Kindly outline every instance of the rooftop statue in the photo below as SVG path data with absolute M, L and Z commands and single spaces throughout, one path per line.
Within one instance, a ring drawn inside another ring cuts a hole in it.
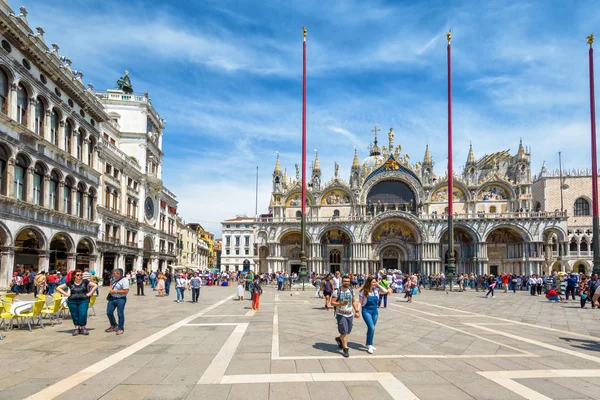
M 117 81 L 117 88 L 127 94 L 131 94 L 133 93 L 133 89 L 130 80 L 128 70 L 124 71 L 126 72 L 124 77 L 120 77 Z

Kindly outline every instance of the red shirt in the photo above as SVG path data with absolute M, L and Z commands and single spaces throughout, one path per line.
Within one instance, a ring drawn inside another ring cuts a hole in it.
M 547 298 L 549 298 L 554 296 L 558 296 L 556 291 L 555 289 L 551 289 L 547 292 L 546 297 Z
M 57 278 L 56 275 L 52 274 L 49 274 L 47 278 L 47 282 L 50 283 L 55 283 L 57 282 Z
M 506 274 L 504 275 L 503 275 L 502 279 L 502 283 L 505 284 L 507 284 L 509 281 L 509 276 L 510 275 Z

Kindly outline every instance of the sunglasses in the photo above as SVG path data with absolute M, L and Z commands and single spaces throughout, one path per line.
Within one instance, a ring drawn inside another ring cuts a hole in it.
M 76 274 L 74 275 L 76 276 L 82 276 L 82 274 L 80 273 Z

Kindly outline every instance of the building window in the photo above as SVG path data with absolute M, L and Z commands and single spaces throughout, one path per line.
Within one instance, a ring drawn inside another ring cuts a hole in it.
M 59 178 L 56 172 L 52 172 L 49 184 L 49 202 L 50 202 L 49 206 L 51 209 L 58 210 L 59 208 L 58 198 L 59 182 Z
M 226 249 L 226 255 L 230 255 L 230 250 L 228 249 Z
M 574 215 L 577 216 L 589 216 L 590 214 L 590 207 L 589 202 L 585 199 L 583 198 L 579 198 L 575 201 L 574 206 Z
M 72 207 L 71 196 L 73 185 L 73 184 L 68 178 L 65 182 L 63 192 L 64 197 L 63 202 L 64 208 L 64 212 L 68 214 L 72 214 Z
M 93 154 L 95 146 L 95 144 L 92 138 L 90 137 L 88 145 L 88 152 L 87 163 L 89 166 L 93 166 Z
M 245 249 L 245 255 L 249 255 L 249 249 Z
M 27 112 L 28 98 L 28 94 L 26 90 L 22 84 L 19 84 L 17 90 L 17 122 L 23 125 L 27 126 Z
M 230 246 L 231 238 L 230 236 L 227 236 L 225 237 L 226 241 L 226 246 Z
M 230 228 L 230 227 L 229 223 L 227 226 L 226 224 L 226 228 Z
M 26 197 L 25 189 L 26 189 L 26 166 L 25 162 L 22 157 L 18 157 L 14 169 L 14 195 L 15 199 L 24 201 Z
M 76 137 L 76 156 L 78 160 L 83 161 L 83 135 L 84 135 L 82 131 L 79 131 L 79 133 Z
M 83 194 L 83 190 L 81 186 L 82 185 L 79 185 L 75 194 L 75 205 L 76 215 L 81 218 L 83 218 L 84 214 Z
M 250 246 L 250 238 L 249 236 L 245 236 L 245 246 Z
M 35 133 L 41 136 L 45 135 L 44 134 L 44 109 L 45 109 L 43 101 L 39 98 L 38 97 L 35 107 Z
M 236 255 L 239 255 L 240 253 L 239 249 L 236 249 L 235 252 Z
M 241 237 L 237 236 L 235 238 L 235 245 L 238 246 L 240 245 L 240 238 Z
M 38 165 L 36 165 L 33 176 L 33 204 L 38 205 L 43 205 L 43 186 L 44 174 L 42 168 Z
M 64 151 L 68 152 L 70 155 L 72 152 L 72 136 L 73 132 L 71 123 L 67 120 L 65 123 L 64 132 Z
M 0 111 L 5 114 L 8 114 L 8 99 L 9 83 L 8 76 L 4 70 L 0 68 Z
M 59 144 L 59 118 L 57 112 L 54 110 L 52 110 L 51 117 L 51 136 L 50 140 L 53 145 L 58 146 Z
M 93 194 L 91 191 L 88 195 L 86 209 L 86 216 L 88 220 L 93 221 L 93 203 L 94 199 Z

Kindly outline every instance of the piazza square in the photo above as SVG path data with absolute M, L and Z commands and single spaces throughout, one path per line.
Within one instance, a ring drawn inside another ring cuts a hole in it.
M 509 399 L 600 399 L 600 222 L 596 130 L 594 30 L 599 20 L 587 4 L 536 0 L 526 3 L 353 2 L 125 2 L 102 0 L 48 2 L 0 0 L 0 359 L 0 400 L 101 399 Z

